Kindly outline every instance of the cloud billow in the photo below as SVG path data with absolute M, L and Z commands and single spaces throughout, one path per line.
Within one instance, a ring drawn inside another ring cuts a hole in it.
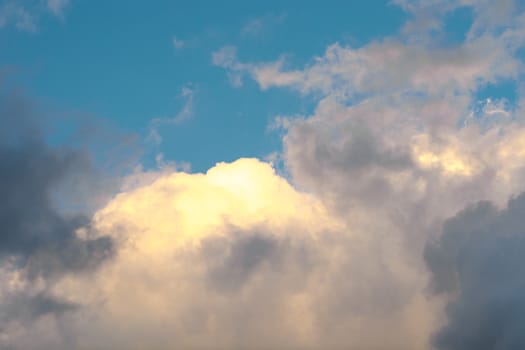
M 525 277 L 522 270 L 525 260 L 525 193 L 509 201 L 507 208 L 499 210 L 490 202 L 481 202 L 462 211 L 445 223 L 443 233 L 437 241 L 428 244 L 425 251 L 425 260 L 432 274 L 432 288 L 437 293 L 451 293 L 452 299 L 446 308 L 447 324 L 438 331 L 434 338 L 435 345 L 440 349 L 460 350 L 467 349 L 522 349 L 525 345 L 525 337 L 522 330 L 525 325 Z
M 423 284 L 417 270 L 412 270 L 401 254 L 388 246 L 382 248 L 376 235 L 371 235 L 356 223 L 347 222 L 312 195 L 297 191 L 268 164 L 255 159 L 241 159 L 231 163 L 220 163 L 203 174 L 189 174 L 181 172 L 160 173 L 154 181 L 119 194 L 95 214 L 92 224 L 95 231 L 109 233 L 113 241 L 118 243 L 118 254 L 93 276 L 78 274 L 53 286 L 54 293 L 73 296 L 68 302 L 82 304 L 84 312 L 71 315 L 71 330 L 79 344 L 88 344 L 90 348 L 105 348 L 109 342 L 116 349 L 126 349 L 139 342 L 158 349 L 168 349 L 174 346 L 187 349 L 218 348 L 258 348 L 261 339 L 268 338 L 264 345 L 265 349 L 307 348 L 336 348 L 341 344 L 364 349 L 416 349 L 427 341 L 417 333 L 426 334 L 431 319 L 423 319 L 422 309 L 429 307 L 418 295 L 418 287 Z M 373 325 L 382 330 L 383 338 L 373 337 Z M 65 347 L 59 337 L 53 343 L 57 348 Z M 417 326 L 412 324 L 412 319 L 419 319 Z M 357 329 L 364 336 L 356 338 Z M 95 317 L 99 322 L 88 322 Z
M 523 8 L 514 1 L 505 1 L 497 6 L 492 1 L 432 1 L 404 0 L 395 2 L 410 15 L 399 33 L 357 46 L 334 43 L 302 67 L 294 67 L 285 55 L 268 62 L 245 62 L 238 58 L 236 47 L 226 46 L 212 54 L 212 63 L 223 68 L 234 86 L 239 87 L 246 78 L 252 78 L 262 90 L 286 88 L 318 100 L 315 110 L 305 115 L 278 116 L 275 124 L 283 130 L 282 158 L 294 186 L 313 194 L 355 232 L 362 232 L 367 247 L 346 251 L 347 256 L 361 256 L 364 265 L 381 262 L 389 269 L 398 269 L 404 273 L 382 274 L 383 284 L 362 287 L 369 296 L 382 287 L 388 291 L 378 299 L 343 298 L 344 282 L 332 288 L 334 308 L 319 304 L 317 316 L 323 320 L 336 319 L 345 304 L 358 315 L 352 300 L 358 300 L 363 308 L 380 300 L 402 300 L 416 295 L 428 301 L 417 306 L 392 302 L 389 317 L 394 318 L 420 307 L 417 318 L 432 324 L 417 334 L 427 340 L 420 343 L 419 348 L 460 349 L 523 349 L 523 338 L 519 332 L 524 326 L 523 282 L 519 268 L 523 263 L 523 196 L 514 197 L 505 210 L 496 209 L 524 190 L 525 165 L 522 91 L 517 91 L 517 103 L 512 106 L 503 98 L 478 100 L 477 92 L 489 85 L 507 81 L 517 82 L 523 73 L 523 60 L 520 53 L 525 43 Z M 449 44 L 444 19 L 458 9 L 466 7 L 473 12 L 473 19 L 460 43 Z M 350 268 L 345 276 L 359 281 L 360 272 Z M 430 280 L 432 296 L 415 276 L 419 274 L 425 285 Z M 381 328 L 381 322 L 375 319 L 370 328 Z M 372 279 L 372 269 L 367 269 L 363 276 Z M 436 306 L 451 298 L 446 309 Z M 348 345 L 348 339 L 341 338 L 339 344 Z M 398 346 L 408 349 L 415 343 Z M 475 206 L 465 209 L 470 203 L 479 203 Z M 393 328 L 402 329 L 402 321 Z M 367 344 L 359 348 L 377 348 Z M 357 335 L 363 334 L 349 326 Z M 373 314 L 373 308 L 364 313 Z
M 5 92 L 0 97 L 0 234 L 0 267 L 13 273 L 20 273 L 27 278 L 25 290 L 6 291 L 7 305 L 0 310 L 0 323 L 11 321 L 20 321 L 19 316 L 25 321 L 51 313 L 61 314 L 67 311 L 76 309 L 69 302 L 56 299 L 47 293 L 47 289 L 55 279 L 66 274 L 93 270 L 113 255 L 113 243 L 109 237 L 88 238 L 84 239 L 79 237 L 76 231 L 82 228 L 89 229 L 90 216 L 82 214 L 67 213 L 59 208 L 53 199 L 53 193 L 70 177 L 85 177 L 94 171 L 86 152 L 65 147 L 51 147 L 46 144 L 37 126 L 38 122 L 32 105 L 28 100 L 16 94 Z M 38 278 L 45 280 L 45 287 L 36 293 L 30 285 Z

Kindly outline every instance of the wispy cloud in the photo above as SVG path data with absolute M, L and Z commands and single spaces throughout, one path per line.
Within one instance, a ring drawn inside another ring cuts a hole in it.
M 194 101 L 197 89 L 191 85 L 187 85 L 182 87 L 178 96 L 177 95 L 177 99 L 182 102 L 182 107 L 178 113 L 174 117 L 168 118 L 157 118 L 153 119 L 150 123 L 150 127 L 148 136 L 148 140 L 152 141 L 158 145 L 162 142 L 162 137 L 160 134 L 160 128 L 163 126 L 172 124 L 178 124 L 182 123 L 187 120 L 193 116 L 194 106 Z
M 183 107 L 176 116 L 172 119 L 174 123 L 180 123 L 190 118 L 193 114 L 194 104 L 194 100 L 196 93 L 196 88 L 191 87 L 188 85 L 182 88 L 180 93 L 178 97 L 183 100 Z
M 185 42 L 181 39 L 176 36 L 174 36 L 172 40 L 173 47 L 178 50 L 180 50 L 184 48 L 185 46 Z
M 14 25 L 18 29 L 22 31 L 31 32 L 36 32 L 37 28 L 35 14 L 31 13 L 28 9 L 15 2 L 7 2 L 0 6 L 0 28 L 5 27 L 10 25 Z
M 245 71 L 250 69 L 250 65 L 242 63 L 237 60 L 237 51 L 236 47 L 232 46 L 225 46 L 220 49 L 212 53 L 212 63 L 217 66 L 227 69 L 228 78 L 231 84 L 236 87 L 241 87 L 243 83 L 243 76 L 245 73 Z
M 252 19 L 246 22 L 241 31 L 241 36 L 257 36 L 262 34 L 265 32 L 270 31 L 276 27 L 280 24 L 284 22 L 287 16 L 284 12 L 280 14 L 268 14 L 264 16 Z
M 38 21 L 41 16 L 48 14 L 58 18 L 63 18 L 65 9 L 69 5 L 69 0 L 53 0 L 30 2 L 26 2 L 18 0 L 7 0 L 0 4 L 0 28 L 12 25 L 19 30 L 27 32 L 33 33 L 38 31 Z
M 62 17 L 64 13 L 65 8 L 69 5 L 69 0 L 47 0 L 47 6 L 49 10 L 53 14 L 58 17 Z

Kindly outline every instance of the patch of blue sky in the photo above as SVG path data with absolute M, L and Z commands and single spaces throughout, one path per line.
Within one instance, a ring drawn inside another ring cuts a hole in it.
M 518 82 L 515 80 L 508 79 L 493 83 L 486 84 L 473 93 L 469 114 L 462 117 L 458 122 L 458 127 L 463 127 L 468 124 L 474 122 L 484 131 L 488 130 L 501 124 L 513 120 L 515 116 L 514 112 L 518 106 Z
M 487 99 L 496 100 L 501 100 L 503 99 L 507 101 L 511 108 L 515 108 L 518 98 L 518 82 L 515 80 L 507 79 L 494 83 L 489 83 L 485 85 L 476 91 L 474 97 L 474 101 L 486 101 Z
M 456 45 L 464 42 L 471 27 L 474 19 L 474 15 L 473 11 L 471 7 L 460 7 L 446 14 L 443 20 L 443 32 L 446 33 L 444 39 L 445 44 L 450 45 Z

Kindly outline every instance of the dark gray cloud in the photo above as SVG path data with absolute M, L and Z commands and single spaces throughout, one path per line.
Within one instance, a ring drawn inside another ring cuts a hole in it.
M 38 276 L 50 277 L 59 276 L 65 273 L 72 272 L 90 271 L 95 269 L 103 262 L 110 258 L 114 252 L 113 240 L 109 237 L 105 236 L 103 237 L 86 240 L 71 237 L 63 241 L 44 246 L 28 258 L 26 265 L 26 269 L 29 278 L 34 278 Z
M 314 164 L 310 165 L 316 168 L 320 166 L 324 169 L 330 169 L 334 171 L 349 173 L 369 172 L 373 168 L 380 168 L 393 171 L 400 171 L 412 166 L 411 156 L 408 149 L 401 149 L 389 148 L 382 144 L 380 138 L 372 133 L 370 127 L 361 121 L 354 121 L 337 129 L 320 130 L 313 125 L 306 123 L 295 123 L 290 132 L 292 138 L 309 139 L 311 146 L 303 151 L 303 156 Z
M 435 293 L 451 292 L 456 297 L 447 305 L 446 312 L 448 323 L 434 336 L 434 342 L 438 349 L 458 350 L 477 349 L 525 349 L 525 276 L 523 269 L 525 260 L 525 193 L 509 201 L 507 208 L 501 211 L 489 202 L 481 202 L 464 210 L 445 223 L 442 236 L 438 240 L 427 245 L 425 252 L 425 260 L 432 273 L 432 287 Z
M 80 216 L 65 217 L 58 212 L 51 201 L 51 191 L 71 169 L 82 167 L 85 160 L 81 154 L 51 150 L 41 143 L 34 142 L 34 144 L 22 145 L 1 145 L 0 154 L 0 195 L 2 199 L 1 206 L 0 222 L 1 232 L 0 239 L 1 243 L 0 250 L 1 255 L 30 255 L 41 246 L 61 241 L 68 238 L 75 229 L 85 224 L 87 220 Z
M 60 315 L 68 311 L 77 309 L 78 305 L 60 300 L 45 293 L 39 293 L 34 296 L 23 294 L 13 296 L 7 299 L 8 302 L 4 302 L 0 308 L 0 326 L 2 325 L 2 321 L 15 319 L 18 320 L 32 320 L 47 315 Z
M 34 125 L 30 103 L 15 95 L 7 95 L 0 99 L 1 124 L 0 161 L 0 257 L 13 256 L 21 257 L 23 261 L 29 261 L 35 256 L 39 256 L 39 265 L 44 265 L 43 256 L 50 256 L 54 262 L 47 267 L 53 268 L 77 270 L 94 264 L 87 255 L 99 259 L 111 249 L 111 243 L 106 239 L 94 241 L 78 239 L 74 231 L 89 224 L 89 218 L 80 214 L 63 214 L 52 199 L 53 191 L 59 188 L 61 183 L 71 177 L 94 173 L 88 154 L 84 151 L 64 147 L 52 148 L 46 144 Z
M 109 237 L 89 238 L 89 216 L 79 213 L 67 213 L 54 196 L 64 182 L 75 183 L 70 179 L 85 178 L 96 174 L 87 151 L 65 147 L 53 147 L 47 144 L 41 130 L 46 121 L 39 118 L 32 104 L 26 99 L 15 93 L 6 93 L 2 91 L 0 95 L 0 266 L 19 269 L 30 285 L 35 278 L 42 277 L 48 286 L 53 280 L 67 273 L 75 273 L 93 270 L 113 254 L 113 242 Z M 6 308 L 0 314 L 1 322 L 23 316 L 25 319 L 49 313 L 59 314 L 74 309 L 67 301 L 56 300 L 42 293 L 32 297 L 13 295 L 11 306 Z M 88 232 L 88 238 L 79 238 L 75 231 L 80 228 L 85 228 Z

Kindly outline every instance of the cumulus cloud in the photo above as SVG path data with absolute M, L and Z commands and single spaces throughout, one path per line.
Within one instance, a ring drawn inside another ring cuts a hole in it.
M 5 305 L 0 311 L 4 318 L 0 340 L 21 349 L 119 349 L 140 348 L 229 349 L 422 349 L 521 348 L 523 341 L 523 281 L 517 268 L 522 262 L 522 211 L 525 174 L 525 134 L 521 96 L 515 106 L 500 98 L 477 100 L 477 91 L 488 84 L 517 80 L 524 72 L 519 54 L 525 35 L 523 14 L 503 9 L 489 20 L 491 2 L 445 2 L 440 11 L 435 1 L 396 1 L 419 23 L 432 19 L 424 31 L 442 30 L 443 15 L 463 6 L 470 6 L 476 17 L 463 43 L 446 45 L 404 26 L 398 38 L 384 38 L 356 48 L 335 43 L 303 67 L 290 67 L 282 55 L 272 62 L 245 62 L 238 59 L 236 47 L 227 46 L 212 54 L 212 63 L 225 69 L 233 85 L 240 88 L 244 78 L 254 79 L 262 89 L 288 88 L 318 101 L 312 112 L 301 116 L 280 116 L 273 126 L 282 129 L 283 152 L 271 158 L 283 160 L 286 178 L 276 173 L 270 164 L 251 158 L 216 165 L 204 173 L 189 174 L 169 165 L 157 171 L 138 169 L 125 180 L 121 191 L 91 217 L 66 216 L 50 204 L 48 192 L 62 177 L 86 165 L 82 154 L 38 144 L 26 151 L 17 137 L 5 144 L 18 151 L 5 172 L 7 198 L 22 198 L 24 205 L 10 206 L 6 220 L 21 218 L 15 237 L 5 235 L 5 258 L 0 274 Z M 182 92 L 191 109 L 192 89 Z
M 522 161 L 519 157 L 510 162 L 506 152 L 522 133 L 521 125 L 512 121 L 521 118 L 519 113 L 500 100 L 479 102 L 475 100 L 476 92 L 486 84 L 517 79 L 522 71 L 522 64 L 518 56 L 518 49 L 523 43 L 519 13 L 509 21 L 506 30 L 485 32 L 470 36 L 462 43 L 454 46 L 440 45 L 433 40 L 415 41 L 386 38 L 355 48 L 333 44 L 321 55 L 301 69 L 286 69 L 286 63 L 282 57 L 273 62 L 253 63 L 239 61 L 235 47 L 226 47 L 213 54 L 213 63 L 225 68 L 234 83 L 239 85 L 246 76 L 253 78 L 263 90 L 273 87 L 290 88 L 318 98 L 318 105 L 311 115 L 279 119 L 285 130 L 283 157 L 296 185 L 337 201 L 339 207 L 355 202 L 388 203 L 385 198 L 411 198 L 427 205 L 434 197 L 450 196 L 450 204 L 442 207 L 458 210 L 470 200 L 496 197 L 499 202 L 519 188 L 521 173 L 516 164 Z M 408 1 L 400 5 L 417 16 L 432 3 Z M 450 2 L 443 11 L 448 12 L 462 6 L 475 6 L 469 3 Z M 474 10 L 478 14 L 490 11 L 489 3 L 476 4 Z
M 443 232 L 439 239 L 428 244 L 425 251 L 425 260 L 432 273 L 432 286 L 435 293 L 448 293 L 452 295 L 446 310 L 448 323 L 436 333 L 433 339 L 437 349 L 518 349 L 525 346 L 525 338 L 521 330 L 524 325 L 525 306 L 524 295 L 525 281 L 521 269 L 525 258 L 525 223 L 522 218 L 525 213 L 525 193 L 508 201 L 508 207 L 500 211 L 492 202 L 480 202 L 463 210 L 444 224 Z
M 433 305 L 421 297 L 420 290 L 425 287 L 425 279 L 406 261 L 401 252 L 386 246 L 359 225 L 354 225 L 329 212 L 326 206 L 312 195 L 295 190 L 286 180 L 277 175 L 270 165 L 254 159 L 241 159 L 230 164 L 219 163 L 205 174 L 169 173 L 160 176 L 153 182 L 119 194 L 94 216 L 93 226 L 98 232 L 110 235 L 116 245 L 117 255 L 93 275 L 62 278 L 51 290 L 54 295 L 70 302 L 83 312 L 68 313 L 67 325 L 61 325 L 71 337 L 66 341 L 60 337 L 49 338 L 50 348 L 149 348 L 166 349 L 176 347 L 191 349 L 214 348 L 273 349 L 337 347 L 341 344 L 362 349 L 422 349 L 431 330 Z M 382 332 L 380 339 L 374 335 Z
M 246 76 L 256 81 L 263 90 L 270 88 L 289 88 L 319 100 L 312 114 L 279 118 L 275 124 L 284 130 L 282 158 L 295 186 L 314 195 L 334 214 L 356 229 L 366 231 L 371 242 L 381 242 L 386 249 L 379 255 L 391 264 L 394 251 L 411 263 L 404 265 L 415 270 L 424 265 L 423 256 L 427 259 L 433 286 L 452 288 L 459 268 L 455 252 L 457 245 L 470 245 L 460 235 L 453 241 L 447 237 L 447 223 L 442 238 L 446 242 L 433 257 L 441 264 L 438 268 L 429 261 L 429 241 L 439 237 L 443 223 L 470 203 L 488 199 L 501 207 L 511 196 L 523 191 L 524 172 L 522 111 L 518 105 L 510 106 L 508 101 L 495 99 L 477 100 L 477 91 L 488 84 L 497 84 L 502 81 L 516 81 L 523 71 L 519 50 L 523 47 L 523 16 L 510 1 L 490 17 L 493 2 L 446 2 L 442 10 L 434 12 L 437 2 L 404 1 L 400 4 L 418 20 L 426 21 L 426 15 L 432 12 L 437 27 L 431 24 L 427 31 L 440 30 L 444 14 L 464 6 L 471 6 L 476 17 L 463 43 L 455 45 L 440 44 L 435 37 L 403 29 L 399 38 L 384 38 L 357 48 L 333 44 L 324 53 L 301 68 L 289 68 L 283 58 L 270 62 L 244 62 L 238 59 L 236 48 L 226 47 L 214 54 L 214 63 L 241 82 Z M 486 348 L 519 348 L 519 338 L 501 325 L 492 332 L 487 327 L 503 319 L 495 313 L 505 312 L 493 305 L 494 313 L 488 311 L 482 315 L 484 304 L 475 304 L 477 288 L 482 289 L 492 281 L 481 277 L 482 268 L 463 278 L 475 278 L 476 288 L 449 305 L 444 318 L 434 324 L 437 330 L 440 323 L 446 324 L 434 339 L 434 345 L 444 349 L 484 348 L 480 344 L 489 344 Z M 479 227 L 490 228 L 490 211 L 477 214 Z M 417 285 L 390 280 L 387 285 L 400 288 Z M 477 315 L 481 318 L 460 330 L 460 325 Z M 438 303 L 444 300 L 439 292 L 433 299 Z M 488 248 L 480 249 L 478 255 L 489 254 Z M 490 260 L 504 268 L 507 262 Z M 502 221 L 500 225 L 513 226 L 512 222 Z M 515 290 L 509 278 L 508 290 Z M 517 321 L 508 327 L 519 329 Z M 368 254 L 366 262 L 374 259 Z M 516 297 L 517 304 L 524 299 Z

